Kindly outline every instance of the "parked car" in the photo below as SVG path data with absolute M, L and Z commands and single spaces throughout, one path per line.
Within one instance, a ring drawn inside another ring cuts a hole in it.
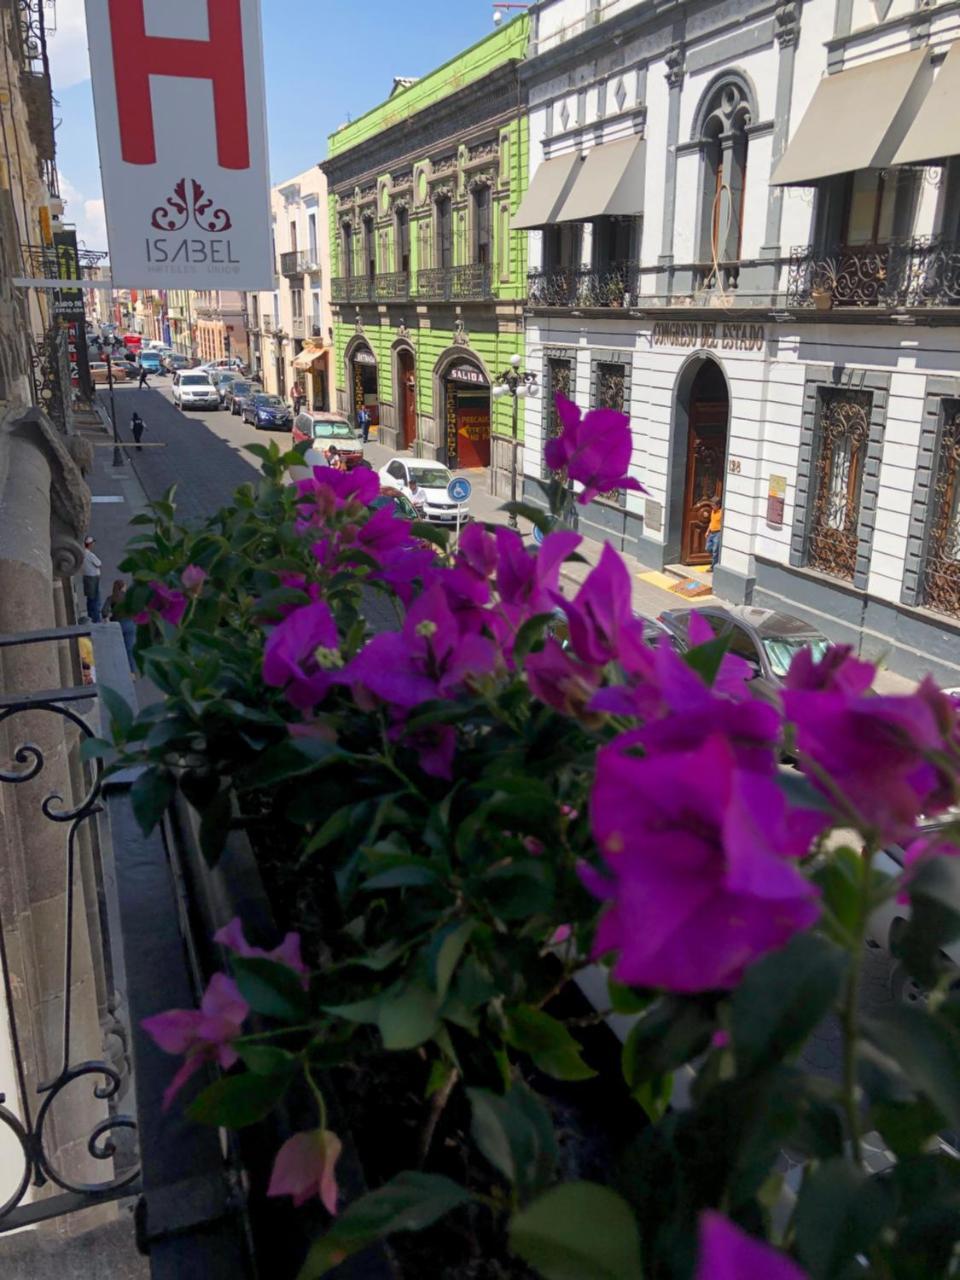
M 396 515 L 412 521 L 420 518 L 416 510 L 406 496 L 398 489 L 394 487 L 382 487 L 380 493 L 370 504 L 371 508 L 375 510 L 386 508 L 392 509 Z
M 290 427 L 292 414 L 288 406 L 278 396 L 259 392 L 250 395 L 244 399 L 241 415 L 244 422 L 253 424 L 259 429 L 286 429 Z
M 211 379 L 217 387 L 221 405 L 225 402 L 225 398 L 226 392 L 232 382 L 237 381 L 239 376 L 235 371 L 223 370 L 217 370 L 212 372 Z
M 244 401 L 249 395 L 262 393 L 262 387 L 254 381 L 245 379 L 238 379 L 228 384 L 223 401 L 224 407 L 230 410 L 231 414 L 237 415 L 241 413 Z
M 113 377 L 116 382 L 124 382 L 138 377 L 138 369 L 136 363 L 131 359 L 124 358 L 114 355 L 109 359 L 113 369 Z
M 163 358 L 163 363 L 167 370 L 172 373 L 192 367 L 192 362 L 190 358 L 180 353 L 172 353 Z
M 220 370 L 233 370 L 242 375 L 246 367 L 243 360 L 237 356 L 223 358 L 208 362 L 207 366 L 211 371 Z
M 138 360 L 139 367 L 152 375 L 160 375 L 166 372 L 163 366 L 159 353 L 152 350 L 141 350 Z
M 294 443 L 309 442 L 310 446 L 306 456 L 311 465 L 324 465 L 324 455 L 331 445 L 335 446 L 343 459 L 347 469 L 351 470 L 362 463 L 364 458 L 364 449 L 362 441 L 354 428 L 343 414 L 314 411 L 304 411 L 297 415 L 293 423 L 292 436 Z
M 423 491 L 425 500 L 424 518 L 437 523 L 452 524 L 457 520 L 457 504 L 451 501 L 447 494 L 447 488 L 452 478 L 449 469 L 441 463 L 421 459 L 393 458 L 379 471 L 380 485 L 400 488 L 404 493 L 408 493 L 410 483 L 413 478 Z M 460 504 L 460 520 L 464 521 L 469 518 L 467 504 Z
M 105 384 L 109 382 L 109 374 L 107 362 L 91 362 L 89 366 L 91 378 L 95 385 Z
M 220 403 L 218 391 L 208 376 L 199 370 L 180 371 L 175 375 L 173 385 L 173 400 L 181 409 L 194 408 L 220 409 Z
M 780 686 L 796 653 L 805 648 L 811 648 L 817 660 L 824 655 L 831 642 L 820 631 L 802 619 L 776 611 L 748 606 L 706 606 L 701 608 L 670 610 L 660 614 L 657 620 L 681 651 L 688 647 L 690 619 L 695 613 L 708 622 L 717 636 L 729 636 L 729 652 L 743 658 L 754 667 L 757 694 L 773 694 Z

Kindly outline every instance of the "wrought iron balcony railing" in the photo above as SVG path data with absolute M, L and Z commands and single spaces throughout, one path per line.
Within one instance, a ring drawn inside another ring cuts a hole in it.
M 922 237 L 879 245 L 841 246 L 829 253 L 818 253 L 810 246 L 795 249 L 790 258 L 787 291 L 788 305 L 811 306 L 826 310 L 836 307 L 870 307 L 887 308 L 910 307 L 960 307 L 960 243 L 938 237 Z
M 374 297 L 375 285 L 375 277 L 360 276 L 358 277 L 341 277 L 333 278 L 331 282 L 331 300 L 336 303 L 372 301 Z
M 484 300 L 492 296 L 490 264 L 464 264 L 460 266 L 422 269 L 417 272 L 417 296 L 425 301 Z
M 283 252 L 280 256 L 280 273 L 287 278 L 302 276 L 307 270 L 308 255 L 302 251 Z
M 408 272 L 396 272 L 377 275 L 375 284 L 376 296 L 378 300 L 383 301 L 408 298 L 410 294 L 410 277 Z
M 528 295 L 533 305 L 579 308 L 618 308 L 636 305 L 639 265 L 634 262 L 611 263 L 600 269 L 584 269 L 560 268 L 528 273 Z

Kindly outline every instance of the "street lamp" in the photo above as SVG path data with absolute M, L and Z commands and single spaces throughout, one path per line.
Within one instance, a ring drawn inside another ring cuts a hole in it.
M 518 424 L 518 401 L 522 398 L 536 398 L 539 394 L 539 387 L 536 374 L 529 372 L 520 372 L 521 356 L 515 353 L 510 359 L 510 368 L 500 375 L 492 389 L 492 397 L 498 400 L 507 395 L 513 397 L 512 416 L 511 489 L 511 503 L 513 508 L 509 516 L 509 526 L 514 529 L 518 529 L 518 521 L 516 512 L 518 471 L 517 466 Z

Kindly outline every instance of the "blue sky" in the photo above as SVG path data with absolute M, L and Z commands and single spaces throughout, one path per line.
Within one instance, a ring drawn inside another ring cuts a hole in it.
M 344 121 L 358 116 L 387 97 L 395 75 L 417 76 L 436 67 L 493 30 L 491 0 L 416 0 L 404 5 L 398 0 L 262 0 L 271 178 L 273 184 L 302 171 L 326 156 L 326 137 Z M 50 41 L 54 91 L 58 101 L 57 162 L 67 206 L 66 219 L 77 223 L 81 239 L 92 249 L 106 245 L 82 0 L 57 0 L 57 32 Z

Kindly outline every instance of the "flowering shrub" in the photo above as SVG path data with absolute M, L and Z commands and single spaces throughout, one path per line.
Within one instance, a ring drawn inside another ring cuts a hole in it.
M 279 1150 L 268 1194 L 320 1200 L 332 1218 L 301 1272 L 310 1280 L 382 1236 L 486 1219 L 491 1237 L 546 1280 L 731 1280 L 955 1275 L 960 1167 L 935 1135 L 960 1125 L 960 1007 L 942 951 L 960 932 L 960 865 L 949 820 L 933 837 L 918 824 L 956 802 L 959 738 L 956 706 L 928 682 L 908 697 L 873 697 L 871 668 L 843 648 L 796 658 L 777 705 L 755 698 L 748 667 L 705 631 L 683 657 L 631 613 L 629 571 L 610 547 L 573 597 L 561 594 L 561 568 L 580 540 L 539 511 L 520 508 L 549 534 L 536 552 L 509 529 L 469 526 L 456 548 L 440 533 L 377 508 L 374 475 L 323 470 L 292 486 L 285 470 L 301 458 L 258 446 L 265 478 L 199 529 L 177 527 L 171 499 L 156 505 L 124 568 L 136 575 L 129 608 L 144 621 L 137 653 L 166 700 L 117 725 L 112 764 L 147 763 L 132 796 L 141 823 L 152 826 L 178 786 L 200 812 L 203 852 L 215 861 L 231 827 L 248 831 L 290 933 L 273 951 L 250 945 L 238 920 L 219 933 L 230 975 L 215 975 L 198 1011 L 171 1011 L 145 1024 L 161 1048 L 182 1058 L 169 1098 L 205 1063 L 228 1072 L 189 1104 L 195 1120 L 230 1127 L 257 1121 L 304 1079 L 316 1104 L 316 1124 Z M 345 1065 L 413 1079 L 424 1099 L 417 1152 L 400 1149 L 384 1184 L 345 1204 L 336 1184 L 343 1135 L 330 1131 L 326 1095 Z M 575 1085 L 609 1069 L 581 1033 L 609 1011 L 634 1018 L 622 1055 L 623 1113 L 607 1167 L 573 1177 L 557 1136 L 553 1079 Z M 571 479 L 591 490 L 628 487 L 629 425 L 616 414 L 580 416 L 561 404 L 565 432 L 550 456 L 560 473 L 543 491 L 554 516 L 568 509 Z M 862 1016 L 857 996 L 868 916 L 894 894 L 909 896 L 913 915 L 902 939 L 904 964 L 932 993 L 927 1003 Z M 797 1055 L 831 1011 L 842 1019 L 844 1060 L 839 1082 L 799 1069 Z M 573 976 L 597 964 L 609 1003 L 597 1018 L 569 1012 Z M 451 1162 L 435 1139 L 439 1123 L 459 1107 L 474 1156 Z M 903 877 L 880 877 L 874 858 L 893 839 L 910 849 Z M 694 1068 L 690 1102 L 671 1107 L 675 1077 Z M 866 1167 L 865 1133 L 888 1153 L 881 1170 Z M 786 1187 L 784 1152 L 803 1170 Z

